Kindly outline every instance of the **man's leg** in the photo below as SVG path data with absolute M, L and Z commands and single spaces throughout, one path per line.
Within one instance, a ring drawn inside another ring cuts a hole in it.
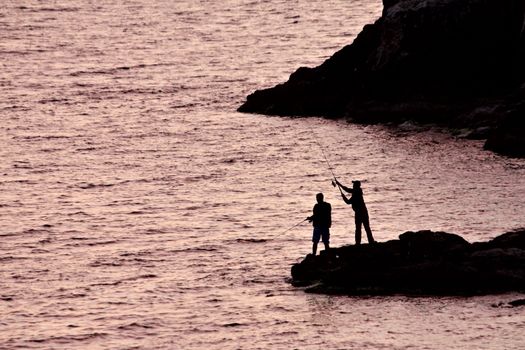
M 314 227 L 313 232 L 312 240 L 313 244 L 312 249 L 312 253 L 314 256 L 316 255 L 318 243 L 321 237 L 321 233 L 319 229 L 319 228 Z
M 327 230 L 323 231 L 322 238 L 324 245 L 326 253 L 329 249 L 329 239 L 330 235 L 329 233 L 329 229 L 325 229 Z
M 365 214 L 363 218 L 363 225 L 365 229 L 367 236 L 368 243 L 375 243 L 375 241 L 373 237 L 372 232 L 370 227 L 368 214 Z
M 360 214 L 359 216 L 356 212 L 355 217 L 355 227 L 356 225 L 355 232 L 355 244 L 358 245 L 361 243 L 361 226 L 362 224 Z

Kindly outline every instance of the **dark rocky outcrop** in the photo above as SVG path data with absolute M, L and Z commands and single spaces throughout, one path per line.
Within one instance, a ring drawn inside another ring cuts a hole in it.
M 257 91 L 250 95 L 238 111 L 275 115 L 322 116 L 333 118 L 344 118 L 361 123 L 400 123 L 406 120 L 472 129 L 472 137 L 488 138 L 486 148 L 514 156 L 525 156 L 524 118 L 525 84 L 525 0 L 384 0 L 383 14 L 375 23 L 365 26 L 352 44 L 343 48 L 318 67 L 312 68 L 301 67 L 291 75 L 289 81 L 272 88 Z
M 525 306 L 525 299 L 520 299 L 516 300 L 509 302 L 509 305 L 513 307 L 524 306 Z
M 509 292 L 525 292 L 525 230 L 503 234 L 487 242 L 469 243 L 458 235 L 442 232 L 422 231 L 404 233 L 396 240 L 368 245 L 351 245 L 332 249 L 317 256 L 308 255 L 303 261 L 292 266 L 292 284 L 299 287 L 306 287 L 306 292 L 355 295 L 365 294 L 372 295 L 408 294 L 413 295 L 473 295 Z

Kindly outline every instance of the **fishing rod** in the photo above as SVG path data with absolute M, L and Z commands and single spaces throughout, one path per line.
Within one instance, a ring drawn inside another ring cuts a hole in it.
M 311 133 L 315 136 L 314 140 L 320 149 L 324 159 L 333 177 L 333 179 L 331 182 L 333 187 L 338 187 L 340 192 L 343 193 L 339 184 L 337 181 L 337 178 L 334 173 L 333 168 L 330 163 L 322 145 L 316 136 L 317 136 L 315 132 L 311 126 L 309 126 Z M 364 180 L 360 182 L 366 182 L 366 180 Z
M 315 140 L 319 147 L 326 163 L 334 179 L 336 179 L 336 177 L 334 173 L 331 165 L 328 159 L 320 142 L 316 139 Z
M 309 124 L 307 124 L 310 130 L 310 131 L 314 136 L 314 140 L 315 142 L 318 146 L 329 169 L 333 177 L 331 183 L 334 188 L 338 188 L 340 193 L 344 196 L 344 194 L 340 184 L 339 183 L 331 165 L 325 152 L 323 147 L 318 138 L 316 133 L 313 129 Z
M 316 134 L 312 127 L 308 124 L 307 124 L 310 129 L 311 132 L 314 136 L 314 140 L 318 146 L 329 169 L 334 179 L 336 179 L 336 177 L 333 171 L 333 169 L 327 157 L 323 147 L 318 139 Z M 332 184 L 335 188 L 335 184 L 334 181 L 332 181 Z
M 337 179 L 330 164 L 320 143 L 316 140 L 320 148 L 324 158 L 333 177 L 333 179 L 331 182 L 332 186 L 335 187 L 339 187 L 340 192 L 341 190 L 340 185 L 336 183 Z
M 300 225 L 306 221 L 310 219 L 307 216 L 307 218 L 303 220 L 289 228 L 282 232 L 281 235 Z

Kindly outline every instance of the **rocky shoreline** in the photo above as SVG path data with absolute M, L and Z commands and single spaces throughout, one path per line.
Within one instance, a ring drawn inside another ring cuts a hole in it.
M 350 245 L 323 251 L 317 256 L 307 255 L 302 262 L 293 265 L 291 269 L 292 284 L 297 287 L 304 287 L 306 292 L 343 295 L 393 295 L 397 294 L 412 295 L 479 295 L 509 292 L 525 292 L 525 229 L 503 234 L 487 242 L 470 243 L 460 236 L 451 233 L 427 231 L 407 232 L 400 235 L 399 239 L 375 244 Z
M 248 96 L 246 101 L 238 110 L 242 112 L 296 116 L 323 116 L 329 118 L 345 118 L 351 122 L 371 124 L 377 123 L 398 124 L 408 121 L 424 124 L 434 124 L 461 130 L 469 138 L 486 139 L 485 148 L 510 156 L 525 157 L 525 2 L 520 0 L 383 0 L 384 7 L 382 15 L 375 23 L 365 26 L 352 44 L 343 48 L 315 69 L 302 67 L 292 74 L 287 82 L 268 89 L 259 90 Z

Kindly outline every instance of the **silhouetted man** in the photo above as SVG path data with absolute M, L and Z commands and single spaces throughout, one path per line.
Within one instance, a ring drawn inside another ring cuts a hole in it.
M 375 243 L 370 227 L 368 211 L 364 201 L 363 194 L 360 181 L 352 181 L 354 187 L 351 189 L 343 185 L 336 179 L 335 181 L 337 184 L 341 193 L 342 197 L 346 204 L 351 204 L 353 209 L 355 213 L 355 242 L 358 246 L 361 242 L 361 226 L 364 226 L 367 235 L 368 243 Z M 351 198 L 349 199 L 345 196 L 342 190 L 352 194 Z
M 311 222 L 313 222 L 313 235 L 312 240 L 313 242 L 312 253 L 315 257 L 316 254 L 318 243 L 321 238 L 324 244 L 326 252 L 329 250 L 329 237 L 330 235 L 329 230 L 331 226 L 331 205 L 324 201 L 324 197 L 322 193 L 318 193 L 316 196 L 317 203 L 313 206 L 313 215 L 307 218 Z

